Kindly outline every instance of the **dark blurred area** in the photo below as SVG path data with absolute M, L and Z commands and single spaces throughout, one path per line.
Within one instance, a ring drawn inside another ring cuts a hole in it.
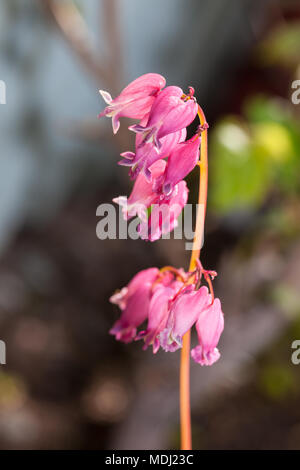
M 0 3 L 0 79 L 6 83 L 6 104 L 0 105 L 1 146 L 0 201 L 0 339 L 6 342 L 6 365 L 0 365 L 0 449 L 150 449 L 179 448 L 178 380 L 179 354 L 142 352 L 140 343 L 122 345 L 107 333 L 119 313 L 107 300 L 115 290 L 125 285 L 137 271 L 148 267 L 170 265 L 187 268 L 190 252 L 186 251 L 184 240 L 163 240 L 153 243 L 129 240 L 99 240 L 96 235 L 96 207 L 119 195 L 129 193 L 131 184 L 126 169 L 116 165 L 120 152 L 132 149 L 133 139 L 122 120 L 120 133 L 114 139 L 109 120 L 97 120 L 97 113 L 104 108 L 97 89 L 109 90 L 114 97 L 127 83 L 143 73 L 156 72 L 165 76 L 168 84 L 176 84 L 185 89 L 192 84 L 209 123 L 209 196 L 203 266 L 217 270 L 216 292 L 224 304 L 225 330 L 220 346 L 222 359 L 210 369 L 192 363 L 191 379 L 194 449 L 300 449 L 300 367 L 291 362 L 292 342 L 300 338 L 300 105 L 292 102 L 292 83 L 300 78 L 300 6 L 298 0 L 213 0 L 152 0 L 6 0 Z M 198 182 L 195 174 L 188 178 L 191 202 L 196 202 Z

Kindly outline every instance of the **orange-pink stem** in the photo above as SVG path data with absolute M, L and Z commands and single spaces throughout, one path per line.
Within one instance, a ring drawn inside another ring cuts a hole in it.
M 191 420 L 190 399 L 190 330 L 183 336 L 183 343 L 181 352 L 180 373 L 180 417 L 181 439 L 181 450 L 192 450 L 192 444 Z M 196 262 L 199 258 L 203 239 L 207 199 L 208 166 L 207 149 L 207 129 L 205 127 L 201 135 L 201 143 L 199 167 L 200 167 L 199 187 L 198 210 L 196 221 L 196 226 L 192 253 L 190 261 L 189 271 L 193 271 L 196 266 Z M 206 124 L 206 119 L 202 109 L 198 105 L 198 114 L 201 126 Z

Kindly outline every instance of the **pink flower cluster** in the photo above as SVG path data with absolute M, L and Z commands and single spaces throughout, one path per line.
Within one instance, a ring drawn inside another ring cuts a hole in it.
M 139 230 L 141 238 L 152 241 L 156 240 L 176 227 L 178 217 L 187 201 L 188 194 L 187 183 L 183 180 L 199 161 L 202 125 L 191 139 L 186 140 L 186 128 L 194 119 L 198 111 L 193 88 L 189 88 L 189 94 L 185 95 L 180 87 L 174 86 L 165 86 L 165 79 L 160 75 L 151 73 L 142 76 L 131 83 L 114 99 L 105 91 L 99 91 L 108 105 L 99 116 L 111 117 L 114 134 L 119 130 L 121 116 L 141 120 L 138 124 L 130 126 L 130 130 L 136 133 L 135 152 L 123 152 L 119 164 L 130 168 L 129 175 L 135 182 L 129 198 L 119 196 L 113 200 L 122 207 L 122 213 L 125 220 L 135 216 L 140 217 Z M 165 351 L 175 351 L 181 347 L 183 335 L 195 325 L 197 330 L 199 343 L 191 352 L 193 359 L 202 365 L 211 365 L 219 359 L 218 342 L 224 327 L 224 319 L 219 299 L 214 299 L 211 281 L 217 273 L 204 270 L 201 264 L 198 260 L 194 272 L 168 267 L 162 269 L 152 268 L 141 271 L 131 280 L 129 284 L 111 297 L 110 301 L 120 307 L 121 315 L 109 332 L 117 339 L 126 343 L 136 340 L 144 340 L 144 349 L 151 345 L 155 354 L 161 346 Z M 202 275 L 208 283 L 210 290 L 205 286 L 200 287 Z M 137 331 L 147 321 L 146 329 Z
M 123 152 L 119 164 L 130 168 L 129 174 L 131 178 L 136 180 L 131 194 L 128 199 L 124 196 L 119 196 L 113 200 L 122 207 L 123 218 L 127 219 L 138 216 L 140 220 L 139 230 L 141 238 L 152 241 L 158 240 L 162 234 L 170 232 L 176 227 L 178 218 L 187 201 L 188 195 L 188 189 L 184 179 L 193 169 L 199 160 L 200 130 L 190 139 L 186 141 L 186 127 L 193 121 L 197 114 L 198 106 L 194 97 L 194 90 L 190 88 L 189 94 L 185 95 L 180 87 L 174 86 L 165 87 L 166 81 L 160 74 L 148 73 L 138 78 L 132 82 L 114 99 L 105 91 L 100 90 L 101 95 L 108 105 L 98 116 L 112 117 L 113 133 L 117 132 L 120 126 L 119 117 L 126 117 L 140 120 L 139 124 L 132 125 L 128 128 L 136 133 L 135 146 L 135 152 Z
M 195 324 L 198 336 L 199 343 L 191 352 L 192 358 L 201 365 L 211 365 L 219 359 L 220 355 L 217 346 L 219 339 L 224 327 L 224 319 L 219 299 L 214 299 L 205 286 L 195 289 L 202 276 L 213 278 L 217 273 L 203 270 L 199 262 L 196 271 L 186 273 L 182 269 L 168 268 L 161 270 L 151 268 L 141 271 L 131 280 L 129 284 L 110 298 L 111 302 L 118 305 L 122 312 L 120 317 L 109 332 L 117 339 L 126 343 L 140 339 L 144 340 L 144 349 L 151 345 L 155 354 L 161 346 L 165 351 L 175 351 L 182 347 L 182 336 Z M 147 320 L 147 329 L 137 332 L 137 328 Z

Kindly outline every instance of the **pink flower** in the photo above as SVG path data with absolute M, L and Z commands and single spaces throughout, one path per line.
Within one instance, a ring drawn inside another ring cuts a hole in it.
M 158 338 L 159 333 L 165 326 L 168 318 L 169 310 L 169 303 L 170 299 L 174 296 L 174 290 L 170 287 L 166 287 L 160 284 L 155 290 L 150 302 L 149 308 L 147 329 L 141 332 L 137 335 L 136 339 L 144 339 L 145 343 L 143 349 L 145 350 L 151 343 L 153 348 L 153 353 L 157 352 L 160 346 Z
M 197 291 L 194 290 L 194 285 L 188 285 L 178 296 L 172 305 L 167 324 L 165 329 L 160 334 L 160 342 L 162 347 L 167 351 L 175 351 L 182 346 L 182 337 L 192 326 L 198 319 L 201 313 L 209 304 L 210 298 L 207 287 L 203 286 Z
M 137 133 L 142 133 L 142 143 L 154 142 L 155 146 L 160 149 L 162 145 L 160 139 L 168 134 L 173 133 L 186 127 L 193 121 L 197 113 L 198 108 L 195 100 L 192 96 L 188 100 L 183 99 L 183 92 L 181 88 L 174 86 L 169 86 L 162 90 L 155 100 L 150 111 L 148 122 L 144 127 L 142 124 L 130 126 L 129 129 Z
M 216 347 L 219 341 L 219 339 L 224 328 L 224 317 L 221 308 L 220 300 L 218 298 L 214 300 L 213 304 L 207 307 L 200 315 L 196 323 L 196 327 L 199 341 L 199 345 L 192 349 L 191 355 L 194 360 L 202 365 L 211 365 L 219 359 L 220 355 L 219 351 Z
M 180 181 L 174 188 L 172 192 L 168 197 L 164 195 L 159 195 L 159 198 L 152 207 L 151 213 L 147 220 L 144 218 L 138 228 L 141 238 L 145 240 L 156 241 L 164 234 L 171 232 L 178 224 L 177 220 L 185 205 L 188 199 L 188 189 L 185 181 Z
M 155 289 L 149 305 L 148 324 L 146 330 L 140 332 L 136 339 L 144 339 L 145 343 L 143 349 L 145 350 L 151 343 L 152 345 L 154 354 L 157 352 L 160 346 L 159 337 L 160 332 L 165 328 L 168 319 L 170 303 L 172 299 L 182 286 L 182 282 L 173 280 L 168 285 L 164 285 L 164 283 L 158 284 Z
M 178 143 L 171 152 L 169 156 L 164 174 L 161 178 L 161 181 L 157 180 L 156 185 L 162 185 L 162 192 L 167 195 L 172 192 L 176 184 L 187 176 L 194 168 L 199 160 L 199 152 L 200 138 L 198 134 L 187 141 L 186 142 Z
M 159 195 L 152 190 L 152 183 L 148 182 L 143 173 L 140 173 L 136 180 L 131 193 L 128 199 L 124 196 L 120 196 L 112 200 L 124 208 L 122 210 L 124 219 L 127 220 L 132 217 L 138 215 L 141 220 L 145 222 L 147 221 L 147 209 L 159 199 Z M 152 176 L 156 178 L 160 177 L 163 173 L 165 169 L 166 163 L 164 160 L 157 160 L 151 167 Z
M 130 282 L 127 287 L 123 288 L 120 292 L 115 294 L 110 298 L 110 302 L 118 305 L 122 311 L 120 318 L 115 323 L 111 329 L 110 334 L 115 335 L 116 339 L 127 343 L 132 341 L 136 335 L 137 327 L 147 319 L 152 290 L 152 286 L 160 271 L 156 268 L 149 268 L 138 273 Z
M 206 286 L 202 286 L 199 290 L 195 290 L 195 284 L 189 284 L 189 274 L 180 269 L 172 268 L 160 271 L 156 268 L 150 268 L 140 272 L 131 280 L 129 284 L 111 297 L 110 301 L 119 306 L 122 312 L 120 318 L 115 323 L 110 331 L 117 339 L 126 343 L 136 340 L 143 339 L 145 343 L 142 349 L 147 349 L 150 344 L 156 354 L 160 346 L 166 351 L 175 351 L 182 346 L 182 337 L 195 323 L 198 335 L 199 345 L 192 349 L 191 354 L 194 360 L 202 365 L 211 365 L 219 359 L 220 355 L 217 346 L 220 336 L 224 328 L 224 318 L 221 308 L 220 299 L 215 299 L 211 305 L 212 298 Z M 147 328 L 137 334 L 137 328 L 148 318 Z M 198 276 L 194 281 L 197 283 Z
M 160 90 L 165 86 L 166 82 L 164 77 L 158 74 L 153 73 L 149 73 L 141 76 L 132 82 L 113 100 L 111 96 L 107 91 L 99 90 L 105 102 L 109 105 L 99 114 L 99 118 L 103 116 L 112 117 L 113 132 L 116 134 L 120 125 L 119 118 L 124 117 L 140 119 L 148 114 L 155 99 Z
M 148 181 L 150 182 L 152 177 L 149 167 L 156 161 L 163 158 L 168 157 L 170 153 L 179 142 L 183 142 L 186 137 L 186 128 L 167 135 L 161 139 L 161 147 L 159 150 L 154 146 L 152 142 L 142 144 L 143 136 L 139 132 L 136 136 L 136 153 L 130 152 L 123 152 L 121 155 L 124 159 L 118 162 L 121 165 L 131 167 L 129 175 L 134 179 L 142 171 Z

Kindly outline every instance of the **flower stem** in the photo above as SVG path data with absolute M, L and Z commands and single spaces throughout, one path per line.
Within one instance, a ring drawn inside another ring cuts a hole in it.
M 192 450 L 192 444 L 191 421 L 190 398 L 190 340 L 191 334 L 190 330 L 184 335 L 181 353 L 180 372 L 180 416 L 181 438 L 181 450 Z M 199 185 L 198 210 L 197 213 L 195 234 L 193 242 L 193 247 L 190 262 L 189 271 L 193 271 L 196 266 L 196 262 L 199 258 L 203 240 L 207 198 L 208 167 L 207 148 L 207 128 L 204 126 L 201 136 L 201 142 L 199 168 L 200 168 Z M 206 118 L 200 106 L 198 104 L 198 114 L 201 126 L 206 124 Z

